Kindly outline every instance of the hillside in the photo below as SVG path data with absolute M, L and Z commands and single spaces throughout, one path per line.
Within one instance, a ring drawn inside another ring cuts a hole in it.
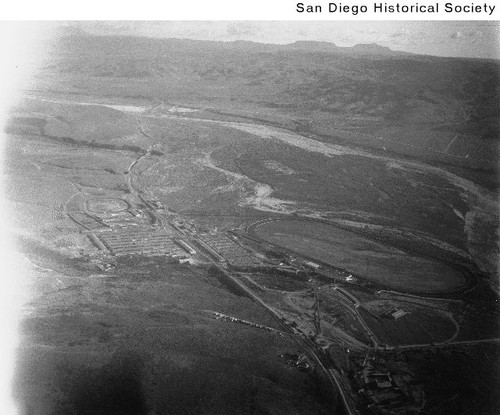
M 44 67 L 36 89 L 83 95 L 152 101 L 182 102 L 205 108 L 258 118 L 283 126 L 319 135 L 326 141 L 342 140 L 360 146 L 374 147 L 429 160 L 476 168 L 495 168 L 499 133 L 499 63 L 495 61 L 431 57 L 394 52 L 376 45 L 360 45 L 350 48 L 341 48 L 326 42 L 298 42 L 288 45 L 272 45 L 241 41 L 228 43 L 204 41 L 72 35 L 62 37 L 54 44 L 51 64 Z

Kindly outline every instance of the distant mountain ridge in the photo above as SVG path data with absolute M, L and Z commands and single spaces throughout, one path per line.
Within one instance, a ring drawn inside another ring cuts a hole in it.
M 198 40 L 187 38 L 166 38 L 139 36 L 135 37 L 127 35 L 93 35 L 79 28 L 71 26 L 63 26 L 58 29 L 57 36 L 62 38 L 70 36 L 81 37 L 104 37 L 137 38 L 151 39 L 151 40 L 175 43 L 180 42 L 188 42 L 192 44 L 200 42 L 229 49 L 238 49 L 265 52 L 274 52 L 282 50 L 331 53 L 359 54 L 376 55 L 412 55 L 408 52 L 394 51 L 387 47 L 378 45 L 377 43 L 363 44 L 358 44 L 348 47 L 343 47 L 337 46 L 334 42 L 301 40 L 287 44 L 262 43 L 246 40 L 223 41 L 203 40 Z
M 289 50 L 298 50 L 314 52 L 357 54 L 374 55 L 386 55 L 399 56 L 410 55 L 410 53 L 394 51 L 387 47 L 381 46 L 375 43 L 367 44 L 357 44 L 351 47 L 340 47 L 331 42 L 309 41 L 298 41 L 291 44 L 283 45 L 283 47 Z
M 300 128 L 316 134 L 347 137 L 367 145 L 393 148 L 411 154 L 433 151 L 448 159 L 448 154 L 468 164 L 474 159 L 477 166 L 484 166 L 484 160 L 491 160 L 498 152 L 497 140 L 500 134 L 500 61 L 482 59 L 434 57 L 394 51 L 376 44 L 362 44 L 346 48 L 327 42 L 301 41 L 285 45 L 265 44 L 248 41 L 231 42 L 122 36 L 97 36 L 73 32 L 60 37 L 53 51 L 58 63 L 44 69 L 45 88 L 66 93 L 99 96 L 103 95 L 116 99 L 138 99 L 155 102 L 165 101 L 232 112 L 236 109 L 247 115 L 265 113 L 270 121 L 300 119 Z

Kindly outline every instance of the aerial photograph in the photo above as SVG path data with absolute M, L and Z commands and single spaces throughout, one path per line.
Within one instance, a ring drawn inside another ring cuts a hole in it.
M 2 198 L 9 209 L 9 229 L 27 273 L 10 392 L 20 415 L 496 415 L 500 412 L 499 223 L 500 57 L 499 22 L 478 21 L 440 22 L 230 21 L 49 21 L 42 55 L 9 110 L 3 130 Z

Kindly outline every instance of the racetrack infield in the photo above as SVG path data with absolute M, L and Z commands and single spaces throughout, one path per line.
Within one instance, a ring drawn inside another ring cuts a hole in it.
M 442 293 L 454 291 L 464 286 L 467 281 L 465 276 L 456 269 L 441 261 L 420 257 L 398 249 L 394 247 L 370 240 L 354 233 L 321 222 L 294 220 L 275 220 L 255 225 L 253 231 L 256 236 L 271 243 L 294 251 L 300 254 L 333 266 L 345 269 L 383 287 L 407 292 L 430 293 Z

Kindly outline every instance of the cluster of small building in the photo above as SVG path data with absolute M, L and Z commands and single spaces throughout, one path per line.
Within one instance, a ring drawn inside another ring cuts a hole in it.
M 234 267 L 260 267 L 262 263 L 230 236 L 225 233 L 199 228 L 191 220 L 178 216 L 164 215 L 167 210 L 161 202 L 139 196 L 140 202 L 135 204 L 125 199 L 100 198 L 87 200 L 72 200 L 71 210 L 67 212 L 71 219 L 85 229 L 88 237 L 91 242 L 102 254 L 116 257 L 133 255 L 150 256 L 167 256 L 175 259 L 182 263 L 192 261 L 198 250 L 218 261 Z
M 303 353 L 298 352 L 294 354 L 288 353 L 284 353 L 279 356 L 285 359 L 290 366 L 295 367 L 302 371 L 309 371 L 312 369 L 312 365 L 308 357 Z
M 376 406 L 379 412 L 385 414 L 409 414 L 418 413 L 421 409 L 424 402 L 424 395 L 421 385 L 415 381 L 414 376 L 408 371 L 402 371 L 392 372 L 385 367 L 375 367 L 375 365 L 365 359 L 362 368 L 358 373 L 358 379 L 363 388 L 359 392 L 364 394 L 371 402 L 368 407 Z
M 210 233 L 199 237 L 199 244 L 212 256 L 220 262 L 227 261 L 231 265 L 238 267 L 256 267 L 261 266 L 260 261 L 253 256 L 235 241 L 225 234 L 219 233 Z
M 386 317 L 394 319 L 398 319 L 408 314 L 409 314 L 409 312 L 401 309 L 395 308 L 391 308 L 393 309 L 388 310 L 383 313 L 383 316 Z
M 273 328 L 241 319 L 231 316 L 219 312 L 211 311 L 207 311 L 210 313 L 214 315 L 216 319 L 221 319 L 221 320 L 233 322 L 242 324 L 267 331 L 276 331 Z
M 306 261 L 303 263 L 304 267 L 305 267 L 311 270 L 316 271 L 320 269 L 322 267 L 318 264 L 310 261 Z
M 114 256 L 118 256 L 138 254 L 147 256 L 160 255 L 164 255 L 181 258 L 195 254 L 197 251 L 186 242 L 176 236 L 171 228 L 167 226 L 159 227 L 150 227 L 135 228 L 137 227 L 127 227 L 115 229 L 111 232 L 101 232 L 97 234 L 90 234 L 89 236 L 94 244 L 103 251 L 107 251 Z

